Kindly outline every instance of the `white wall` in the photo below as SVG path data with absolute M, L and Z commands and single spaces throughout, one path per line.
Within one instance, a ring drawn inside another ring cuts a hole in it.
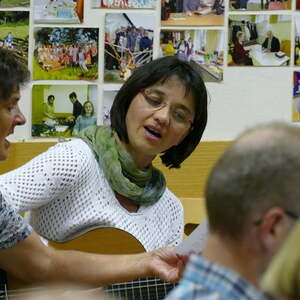
M 275 68 L 267 67 L 224 67 L 224 81 L 221 83 L 208 83 L 207 86 L 210 96 L 208 125 L 204 135 L 204 140 L 231 140 L 244 129 L 257 123 L 274 120 L 291 120 L 292 93 L 292 80 L 294 67 L 284 67 Z M 103 85 L 103 52 L 104 24 L 104 17 L 105 11 L 101 9 L 90 9 L 90 0 L 85 0 L 84 26 L 89 27 L 100 27 L 100 40 L 99 80 L 97 81 L 99 94 L 99 113 L 101 109 L 104 90 L 116 90 L 119 85 Z M 32 141 L 30 134 L 31 89 L 32 83 L 23 91 L 23 96 L 20 105 L 24 112 L 28 120 L 27 124 L 21 128 L 16 129 L 14 135 L 11 140 L 19 141 L 23 140 Z M 158 4 L 155 13 L 156 14 L 155 25 L 154 56 L 157 57 L 159 49 L 160 9 Z M 31 70 L 33 43 L 31 39 L 30 50 L 29 65 Z M 131 10 L 127 12 L 149 13 L 149 10 Z M 67 84 L 73 83 L 78 85 L 79 81 L 68 81 Z M 125 12 L 117 10 L 106 10 L 109 12 Z M 227 36 L 227 24 L 225 24 L 225 36 Z M 32 40 L 33 33 L 31 27 L 30 36 Z M 49 83 L 42 81 L 35 84 L 44 83 Z M 58 83 L 51 80 L 52 84 Z M 213 29 L 221 29 L 221 27 L 217 27 Z M 293 12 L 288 12 L 288 14 L 293 14 Z M 81 25 L 74 25 L 77 27 Z

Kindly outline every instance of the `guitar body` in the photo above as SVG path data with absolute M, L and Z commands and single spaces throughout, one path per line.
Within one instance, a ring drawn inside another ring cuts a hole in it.
M 100 254 L 131 254 L 145 252 L 143 245 L 134 237 L 130 234 L 122 230 L 114 228 L 98 228 L 87 232 L 71 240 L 64 242 L 60 242 L 48 241 L 49 245 L 50 246 L 58 250 L 75 250 L 85 252 Z M 112 297 L 112 299 L 133 300 L 159 300 L 164 299 L 166 295 L 174 286 L 174 284 L 167 283 L 155 278 L 145 278 L 123 283 L 115 284 L 104 288 Z M 23 283 L 8 275 L 8 289 L 17 289 L 27 287 Z
M 90 231 L 76 238 L 66 242 L 59 242 L 49 241 L 49 245 L 56 249 L 61 250 L 75 250 L 85 252 L 95 253 L 100 254 L 129 254 L 145 252 L 143 245 L 134 237 L 130 234 L 122 230 L 114 228 L 99 228 Z

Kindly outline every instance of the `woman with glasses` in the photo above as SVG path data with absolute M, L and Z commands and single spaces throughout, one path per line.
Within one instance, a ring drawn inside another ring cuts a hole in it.
M 20 168 L 0 177 L 0 189 L 3 195 L 13 203 L 15 208 L 20 211 L 31 210 L 30 223 L 39 234 L 50 240 L 59 241 L 69 240 L 81 233 L 96 227 L 112 227 L 121 229 L 131 234 L 140 241 L 147 251 L 169 245 L 176 245 L 181 241 L 183 230 L 183 210 L 180 201 L 166 186 L 165 178 L 159 170 L 153 167 L 152 162 L 157 155 L 161 155 L 162 163 L 170 168 L 179 168 L 181 163 L 190 155 L 199 143 L 207 122 L 207 92 L 195 63 L 182 62 L 175 57 L 164 57 L 137 68 L 117 93 L 111 111 L 111 127 L 92 126 L 83 130 L 78 138 L 68 142 L 59 143 Z

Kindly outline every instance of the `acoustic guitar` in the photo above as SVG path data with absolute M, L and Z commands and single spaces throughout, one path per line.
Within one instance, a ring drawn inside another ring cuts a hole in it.
M 143 245 L 134 237 L 130 234 L 122 230 L 113 228 L 97 228 L 80 235 L 66 242 L 59 242 L 49 241 L 49 246 L 50 246 L 58 250 L 74 250 L 99 254 L 131 254 L 145 252 Z M 159 300 L 164 299 L 170 290 L 174 288 L 175 284 L 168 283 L 156 278 L 143 278 L 123 283 L 118 283 L 102 288 L 114 299 L 119 300 Z M 11 299 L 11 295 L 22 295 L 22 293 L 27 291 L 24 289 L 24 284 L 9 276 L 8 279 L 8 287 L 14 289 L 9 292 L 6 291 L 0 292 L 0 299 Z

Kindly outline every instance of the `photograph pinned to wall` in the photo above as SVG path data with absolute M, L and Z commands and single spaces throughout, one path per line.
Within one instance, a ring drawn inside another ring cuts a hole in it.
M 76 136 L 80 131 L 89 126 L 97 124 L 97 113 L 98 109 L 97 94 L 97 85 L 34 85 L 32 89 L 32 126 L 31 128 L 33 137 L 65 137 Z
M 123 9 L 151 9 L 155 8 L 155 0 L 91 0 L 91 6 L 92 8 L 96 8 Z
M 234 11 L 238 10 L 245 11 L 255 11 L 286 10 L 291 10 L 291 4 L 292 0 L 229 0 L 229 10 Z
M 291 15 L 272 15 L 268 14 L 254 15 L 248 15 L 245 14 L 241 15 L 229 15 L 228 38 L 228 59 L 227 57 L 228 66 L 287 66 L 290 64 L 291 50 Z
M 161 26 L 224 26 L 224 19 L 225 1 L 223 0 L 160 0 L 161 4 Z
M 84 2 L 83 0 L 34 0 L 34 22 L 36 23 L 57 24 L 55 23 L 70 24 L 78 24 L 83 22 L 83 18 Z
M 295 122 L 300 122 L 300 71 L 294 71 L 293 78 L 293 94 L 292 113 L 292 121 Z
M 62 27 L 58 28 L 50 27 L 36 27 L 34 32 L 35 38 L 35 43 L 33 65 L 33 80 L 96 80 L 98 76 L 98 29 L 94 28 L 88 28 Z
M 118 91 L 104 91 L 103 102 L 103 108 L 102 113 L 103 121 L 103 125 L 108 126 L 110 126 L 111 122 L 110 121 L 110 111 L 116 95 Z
M 28 63 L 28 49 L 29 27 L 29 12 L 25 11 L 0 11 L 0 48 L 2 47 L 11 50 L 15 54 L 19 61 L 27 65 Z
M 150 61 L 153 59 L 153 50 L 154 16 L 153 14 L 121 13 L 108 13 L 105 18 L 105 40 L 104 63 L 104 82 L 108 83 L 119 83 L 125 81 L 130 75 L 133 69 Z
M 25 7 L 29 7 L 30 5 L 30 0 L 0 0 L 0 8 L 12 8 Z
M 295 44 L 294 59 L 294 63 L 296 66 L 300 66 L 300 17 L 299 15 L 295 15 L 294 19 L 295 25 Z
M 178 30 L 162 30 L 160 34 L 160 56 L 176 56 L 180 59 L 186 61 L 194 61 L 198 63 L 202 73 L 204 81 L 209 82 L 219 82 L 223 80 L 224 43 L 224 31 L 220 30 Z

